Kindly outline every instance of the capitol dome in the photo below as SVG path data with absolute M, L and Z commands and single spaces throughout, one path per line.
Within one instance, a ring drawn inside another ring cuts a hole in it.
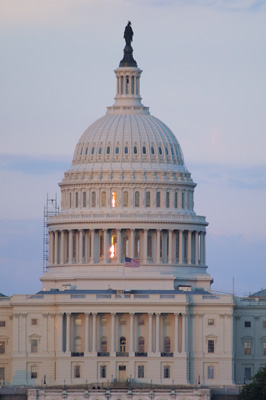
M 128 288 L 147 288 L 157 290 L 162 287 L 169 289 L 177 288 L 181 285 L 209 288 L 211 278 L 207 273 L 205 243 L 206 228 L 207 224 L 205 217 L 196 215 L 194 208 L 194 190 L 196 186 L 184 163 L 181 147 L 172 131 L 161 121 L 150 114 L 148 107 L 142 105 L 140 93 L 140 78 L 142 73 L 133 57 L 131 44 L 124 47 L 124 57 L 115 71 L 117 84 L 116 89 L 115 103 L 107 109 L 106 115 L 94 122 L 83 134 L 77 143 L 70 169 L 65 172 L 63 180 L 59 185 L 61 189 L 61 210 L 59 214 L 49 219 L 49 261 L 46 273 L 42 276 L 43 285 L 46 289 L 50 287 L 61 289 L 64 285 L 75 282 L 76 287 L 83 290 L 93 288 L 97 280 L 98 289 L 121 288 L 125 275 Z M 137 274 L 123 266 L 127 259 L 136 261 L 139 266 Z

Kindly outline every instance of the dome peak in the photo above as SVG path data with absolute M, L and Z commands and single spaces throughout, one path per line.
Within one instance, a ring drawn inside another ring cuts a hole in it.
M 129 20 L 128 23 L 124 31 L 124 37 L 126 44 L 126 46 L 124 48 L 124 56 L 122 60 L 120 62 L 119 67 L 133 67 L 137 68 L 137 64 L 133 57 L 133 49 L 131 45 L 131 43 L 133 40 L 133 35 L 134 35 L 133 31 L 131 27 L 131 23 Z

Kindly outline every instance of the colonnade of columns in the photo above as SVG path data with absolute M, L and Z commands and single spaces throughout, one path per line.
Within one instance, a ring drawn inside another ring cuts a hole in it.
M 49 235 L 49 265 L 72 264 L 83 264 L 108 263 L 114 260 L 118 263 L 124 263 L 125 256 L 140 259 L 141 264 L 171 264 L 206 265 L 206 233 L 202 231 L 192 230 L 157 229 L 69 229 L 67 230 L 50 230 Z M 112 245 L 114 246 L 111 252 Z
M 102 314 L 92 313 L 79 314 L 80 322 L 80 329 L 75 329 L 75 321 L 72 313 L 58 314 L 57 349 L 59 352 L 70 353 L 74 356 L 81 356 L 85 353 L 92 353 L 92 355 L 105 356 L 148 356 L 152 353 L 162 356 L 173 356 L 174 353 L 182 353 L 187 351 L 188 336 L 188 315 L 183 313 L 165 314 L 158 313 L 138 314 L 133 313 L 125 314 L 112 313 L 104 315 L 105 327 L 102 327 Z M 138 315 L 144 315 L 147 328 L 142 331 L 138 324 Z M 171 317 L 171 323 L 165 324 L 164 316 Z M 121 314 L 125 324 L 122 328 L 120 325 L 120 320 Z M 141 348 L 138 340 L 140 336 L 142 337 Z M 124 340 L 121 345 L 121 338 Z

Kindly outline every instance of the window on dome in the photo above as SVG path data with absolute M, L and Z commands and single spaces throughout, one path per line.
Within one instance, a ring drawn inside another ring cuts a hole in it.
M 131 94 L 134 95 L 134 76 L 132 76 L 131 79 Z
M 75 207 L 78 208 L 78 192 L 76 192 L 75 195 Z
M 95 147 L 92 147 L 91 154 L 93 155 L 95 151 Z
M 172 146 L 171 148 L 171 152 L 173 157 L 174 157 L 174 152 Z
M 115 149 L 115 154 L 119 154 L 119 148 L 118 145 Z
M 83 192 L 83 207 L 86 207 L 86 192 Z
M 151 147 L 151 154 L 154 155 L 155 153 L 154 147 L 152 145 Z
M 128 207 L 128 193 L 126 190 L 123 194 L 123 207 Z
M 144 145 L 142 149 L 144 156 L 146 153 L 146 147 Z
M 166 146 L 165 149 L 166 155 L 168 155 L 169 154 L 168 149 Z
M 88 146 L 85 151 L 85 155 L 89 154 L 88 153 Z
M 134 154 L 137 154 L 138 153 L 137 146 L 134 146 Z
M 159 154 L 162 155 L 162 149 L 159 145 Z
M 100 147 L 98 151 L 99 155 L 101 155 L 102 151 L 102 147 Z
M 110 154 L 110 146 L 108 146 L 106 152 L 108 154 Z
M 140 205 L 140 195 L 139 191 L 136 191 L 135 194 L 135 207 L 139 207 Z
M 156 207 L 160 207 L 160 192 L 157 192 L 156 195 Z
M 146 199 L 145 204 L 146 202 L 146 207 L 150 207 L 150 192 L 148 192 L 150 191 L 146 192 Z
M 83 152 L 83 148 L 82 146 L 80 153 L 81 156 Z
M 92 198 L 91 205 L 92 207 L 96 207 L 96 192 L 92 192 Z
M 178 194 L 176 191 L 174 194 L 174 207 L 177 208 L 178 208 Z
M 101 194 L 101 205 L 102 207 L 106 207 L 106 193 L 104 190 Z
M 168 192 L 166 192 L 166 208 L 169 208 L 170 206 L 170 193 Z
M 128 146 L 125 146 L 124 149 L 124 153 L 127 154 L 128 154 Z
M 113 208 L 117 207 L 117 194 L 114 190 L 112 193 L 111 206 Z
M 123 92 L 124 80 L 122 75 L 120 79 L 120 85 L 121 83 L 120 90 L 122 96 L 123 94 Z

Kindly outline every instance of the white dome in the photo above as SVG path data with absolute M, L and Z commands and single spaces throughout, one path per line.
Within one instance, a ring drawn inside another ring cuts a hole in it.
M 175 164 L 180 166 L 184 166 L 184 162 L 181 148 L 177 140 L 171 130 L 163 123 L 158 119 L 150 115 L 142 114 L 122 114 L 118 115 L 106 115 L 95 122 L 87 129 L 81 137 L 76 147 L 72 164 L 101 163 L 119 163 L 123 162 L 138 163 Z

